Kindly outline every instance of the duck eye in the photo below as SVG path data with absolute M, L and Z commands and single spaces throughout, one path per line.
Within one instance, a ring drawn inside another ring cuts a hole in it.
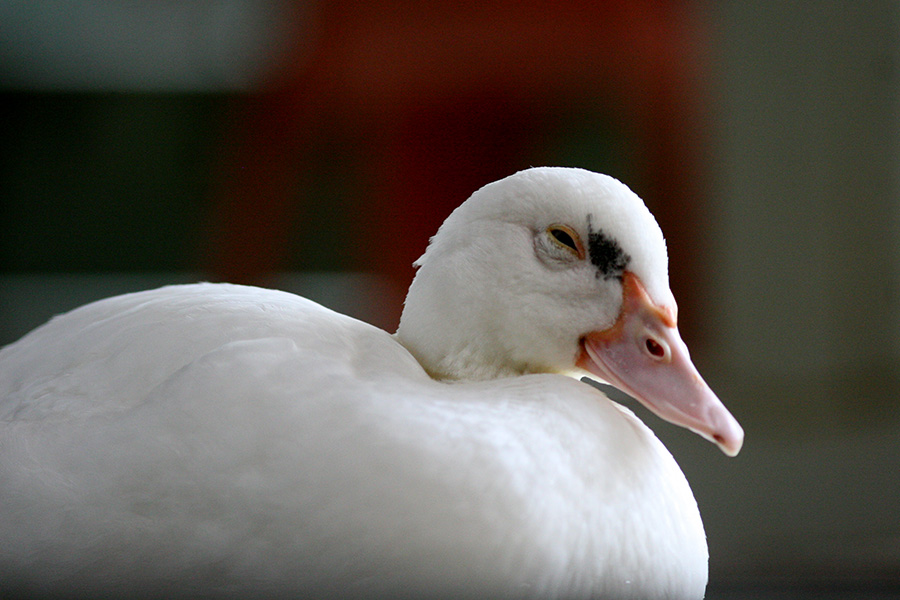
M 561 225 L 551 225 L 547 230 L 548 235 L 558 244 L 564 247 L 572 252 L 580 258 L 584 258 L 584 252 L 577 233 L 569 227 Z
M 573 239 L 568 233 L 563 230 L 559 229 L 551 229 L 550 232 L 553 237 L 559 242 L 569 247 L 573 250 L 578 250 Z

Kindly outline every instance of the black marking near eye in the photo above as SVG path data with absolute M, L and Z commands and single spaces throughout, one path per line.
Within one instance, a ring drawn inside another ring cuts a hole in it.
M 588 243 L 591 262 L 598 270 L 598 276 L 607 279 L 615 278 L 621 279 L 631 258 L 613 238 L 609 237 L 601 230 L 593 230 L 590 214 L 588 220 Z

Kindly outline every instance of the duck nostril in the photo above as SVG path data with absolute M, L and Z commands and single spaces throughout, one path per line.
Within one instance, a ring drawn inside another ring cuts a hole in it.
M 651 338 L 647 338 L 645 342 L 646 349 L 651 356 L 655 358 L 660 359 L 664 358 L 666 354 L 666 350 L 660 343 L 655 340 Z

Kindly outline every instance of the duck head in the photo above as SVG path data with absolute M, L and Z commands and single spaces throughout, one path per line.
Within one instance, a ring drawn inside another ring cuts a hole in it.
M 441 379 L 481 380 L 527 373 L 553 372 L 602 380 L 630 394 L 662 418 L 689 429 L 717 444 L 729 456 L 739 453 L 744 432 L 696 370 L 677 328 L 677 306 L 668 285 L 667 254 L 662 232 L 642 201 L 626 186 L 613 178 L 576 168 L 531 168 L 481 188 L 447 218 L 416 265 L 418 270 L 408 294 L 396 337 L 433 377 Z

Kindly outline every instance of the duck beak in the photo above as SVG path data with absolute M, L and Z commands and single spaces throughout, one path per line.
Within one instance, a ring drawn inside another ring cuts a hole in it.
M 743 430 L 702 378 L 690 359 L 688 350 L 677 329 L 674 308 L 661 308 L 653 303 L 640 280 L 633 273 L 625 272 L 623 279 L 623 302 L 620 315 L 613 326 L 605 330 L 587 334 L 582 340 L 580 353 L 576 366 L 631 395 L 660 417 L 690 430 L 715 443 L 728 457 L 737 455 L 743 443 Z

